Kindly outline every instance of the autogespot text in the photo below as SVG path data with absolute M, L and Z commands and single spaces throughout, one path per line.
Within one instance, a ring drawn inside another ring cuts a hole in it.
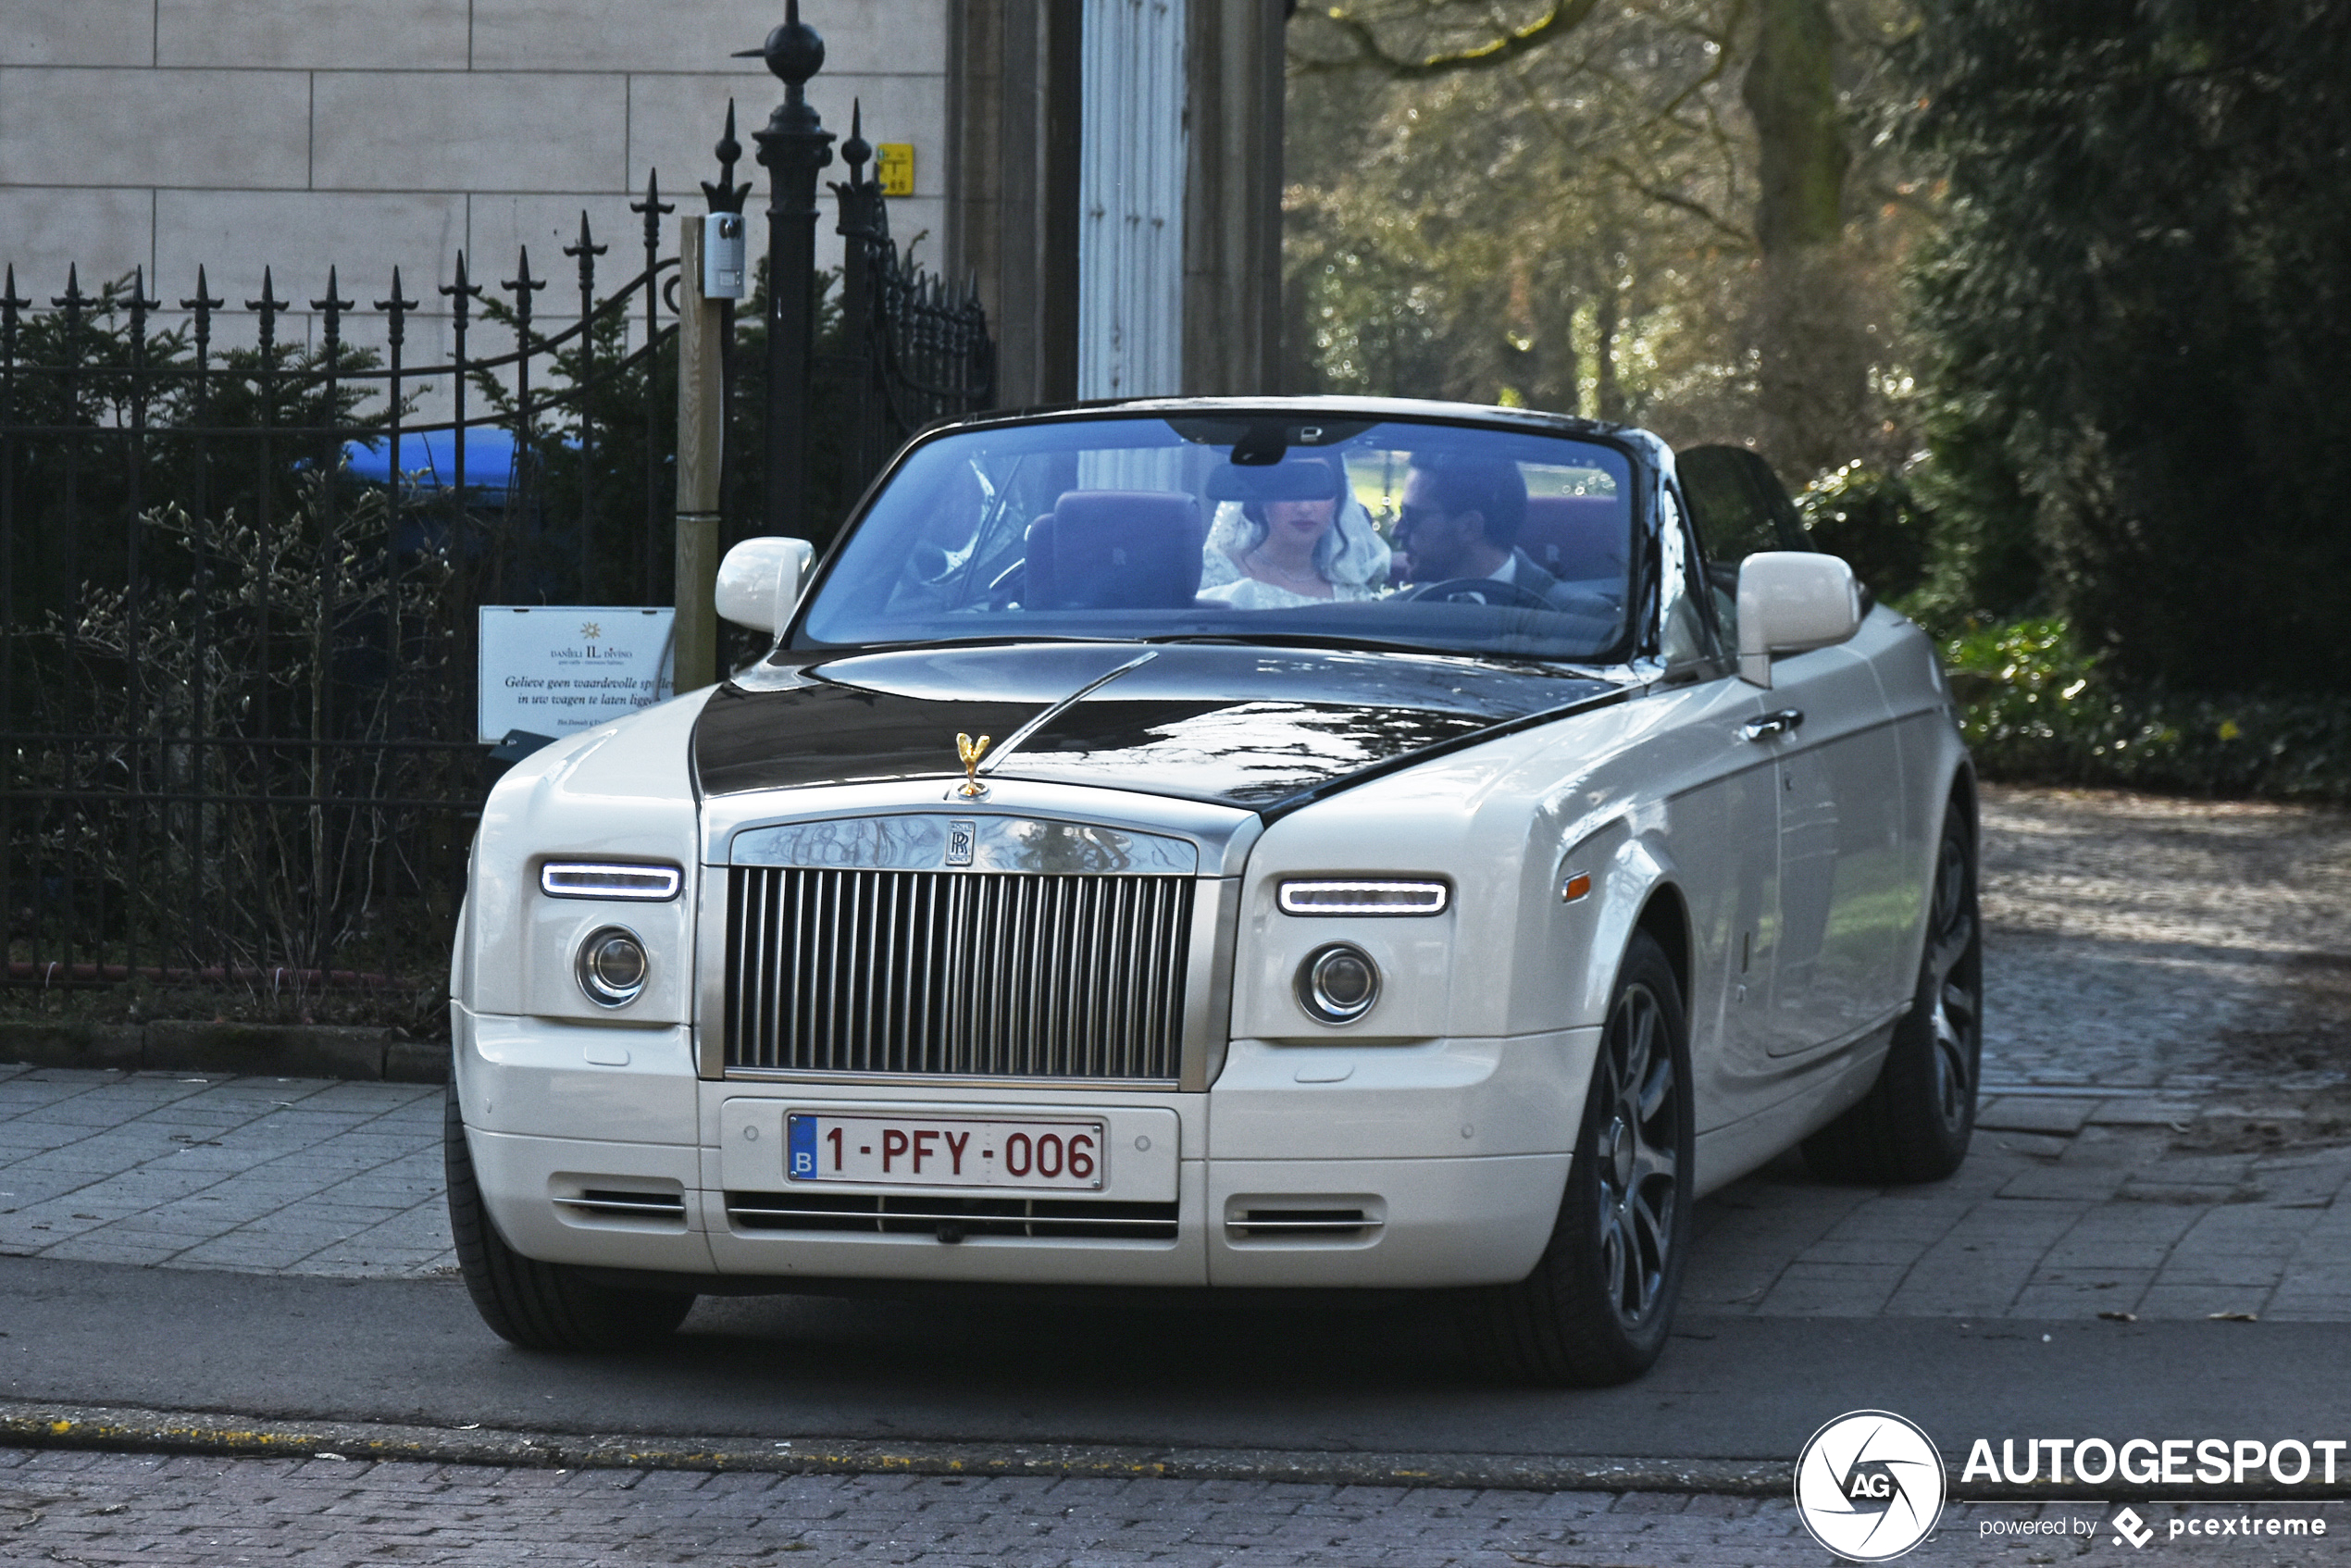
M 2116 1482 L 2143 1487 L 2295 1487 L 2313 1480 L 2331 1485 L 2336 1481 L 2338 1460 L 2351 1440 L 2133 1438 L 2117 1444 L 2105 1439 L 2003 1438 L 1996 1460 L 1991 1439 L 1979 1437 L 1973 1441 L 1961 1478 L 1961 1487 L 1978 1479 L 2021 1485 L 2034 1482 L 2102 1486 Z

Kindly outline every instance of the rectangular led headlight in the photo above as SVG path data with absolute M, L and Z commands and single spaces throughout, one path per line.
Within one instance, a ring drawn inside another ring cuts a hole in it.
M 565 862 L 549 862 L 542 866 L 540 881 L 542 892 L 553 897 L 643 902 L 664 902 L 677 897 L 682 887 L 682 870 L 675 865 Z
M 1329 879 L 1325 880 L 1287 880 L 1278 885 L 1278 904 L 1283 913 L 1295 915 L 1409 916 L 1433 915 L 1440 913 L 1449 905 L 1449 889 L 1443 881 L 1387 879 Z

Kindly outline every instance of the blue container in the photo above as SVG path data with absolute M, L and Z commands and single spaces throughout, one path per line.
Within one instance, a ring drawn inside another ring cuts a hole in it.
M 456 483 L 456 461 L 462 447 L 466 492 L 479 497 L 503 499 L 515 486 L 516 442 L 512 431 L 491 425 L 458 430 L 446 429 L 401 433 L 395 465 L 389 436 L 347 442 L 344 454 L 353 478 L 389 485 L 395 467 L 411 489 L 445 492 Z

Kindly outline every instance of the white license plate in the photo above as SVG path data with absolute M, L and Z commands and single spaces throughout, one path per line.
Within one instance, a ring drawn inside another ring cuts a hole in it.
M 936 1187 L 1003 1188 L 1096 1191 L 1104 1187 L 1105 1126 L 1100 1121 L 1024 1121 L 826 1114 L 794 1112 L 786 1115 L 787 1176 L 794 1181 Z

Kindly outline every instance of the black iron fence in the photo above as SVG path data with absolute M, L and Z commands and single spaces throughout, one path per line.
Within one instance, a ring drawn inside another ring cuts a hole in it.
M 529 252 L 496 287 L 472 281 L 463 255 L 437 294 L 446 301 L 449 358 L 417 365 L 406 353 L 419 304 L 395 268 L 384 296 L 362 305 L 330 269 L 301 340 L 292 341 L 274 271 L 234 317 L 199 269 L 195 294 L 168 304 L 148 296 L 144 274 L 87 292 L 74 270 L 44 307 L 0 279 L 0 904 L 8 924 L 7 980 L 45 988 L 120 981 L 265 980 L 275 989 L 415 984 L 438 973 L 482 775 L 470 681 L 475 606 L 490 602 L 657 602 L 669 589 L 654 541 L 665 518 L 670 411 L 663 404 L 662 203 L 647 191 L 639 274 L 600 297 L 597 243 L 586 214 L 573 247 L 579 310 L 568 326 L 543 332 Z M 359 312 L 379 317 L 379 350 L 347 342 Z
M 328 990 L 437 998 L 485 770 L 476 729 L 475 614 L 483 604 L 669 604 L 678 260 L 663 246 L 668 204 L 652 181 L 640 202 L 635 274 L 609 286 L 599 264 L 608 250 L 582 213 L 557 327 L 527 249 L 507 276 L 478 279 L 462 255 L 429 296 L 451 352 L 419 364 L 408 353 L 425 307 L 395 268 L 379 298 L 330 272 L 305 315 L 271 274 L 238 313 L 198 275 L 193 296 L 150 299 L 144 272 L 91 289 L 69 268 L 62 291 L 33 298 L 11 267 L 0 274 L 0 905 L 7 925 L 4 981 L 21 988 L 226 985 L 307 997 Z M 728 329 L 724 491 L 728 539 L 765 530 L 780 441 L 801 458 L 795 510 L 822 536 L 904 437 L 927 421 L 993 402 L 992 351 L 982 313 L 898 254 L 862 139 L 852 137 L 850 181 L 836 187 L 847 259 L 839 280 L 808 274 L 763 293 Z M 793 308 L 809 348 L 793 398 L 770 397 L 768 342 Z M 713 205 L 740 201 L 730 116 Z M 794 429 L 773 429 L 778 404 L 810 411 Z
M 996 396 L 994 347 L 974 282 L 956 291 L 901 254 L 889 230 L 887 205 L 879 182 L 863 172 L 873 150 L 863 139 L 861 119 L 853 118 L 852 136 L 842 148 L 851 179 L 832 187 L 840 206 L 839 230 L 844 240 L 841 288 L 840 371 L 845 384 L 844 465 L 852 486 L 861 490 L 904 441 L 932 422 L 992 406 Z

